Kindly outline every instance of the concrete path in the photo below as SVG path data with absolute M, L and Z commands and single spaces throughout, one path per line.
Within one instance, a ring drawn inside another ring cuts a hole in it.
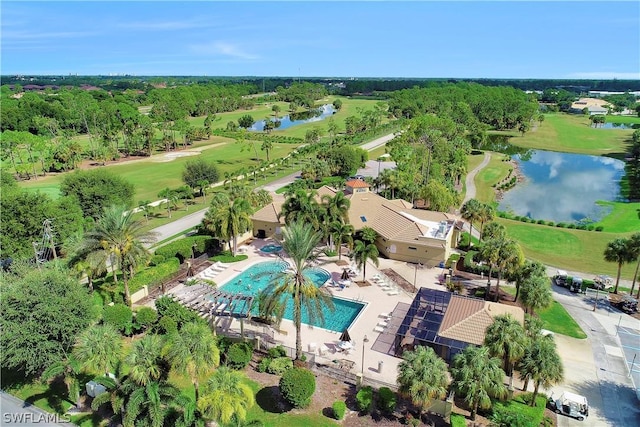
M 0 426 L 18 426 L 22 427 L 41 426 L 71 426 L 75 425 L 68 422 L 68 417 L 64 415 L 52 414 L 44 411 L 34 406 L 3 391 L 0 391 L 0 411 L 2 415 L 0 419 Z
M 471 199 L 476 197 L 476 193 L 475 178 L 478 172 L 488 165 L 491 158 L 491 153 L 485 150 L 483 161 L 475 168 L 470 172 L 468 174 L 465 180 L 466 192 L 463 204 L 467 201 Z

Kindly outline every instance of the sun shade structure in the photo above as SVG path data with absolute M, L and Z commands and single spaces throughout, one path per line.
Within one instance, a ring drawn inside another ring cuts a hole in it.
M 448 361 L 452 360 L 455 355 L 461 352 L 469 345 L 482 345 L 485 335 L 486 328 L 493 323 L 495 316 L 509 314 L 522 324 L 524 323 L 524 313 L 521 308 L 458 295 L 443 291 L 425 288 L 421 288 L 418 292 L 404 318 L 396 334 L 395 345 L 396 354 L 401 355 L 404 350 L 411 350 L 420 345 L 432 347 L 439 356 Z
M 345 329 L 341 335 L 339 339 L 339 341 L 346 342 L 350 342 L 351 340 L 351 338 L 347 329 Z
M 220 290 L 204 284 L 192 285 L 194 286 L 185 287 L 173 294 L 174 299 L 179 302 L 184 306 L 199 312 L 204 315 L 209 315 L 217 317 L 230 317 L 240 319 L 247 319 L 251 317 L 251 309 L 254 297 L 245 295 L 226 292 Z

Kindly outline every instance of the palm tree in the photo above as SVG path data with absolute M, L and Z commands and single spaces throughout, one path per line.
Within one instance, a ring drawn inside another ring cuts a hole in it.
M 632 284 L 630 292 L 630 295 L 633 295 L 633 293 L 640 268 L 640 233 L 634 233 L 627 241 L 628 248 L 630 255 L 630 262 L 637 259 L 637 264 L 632 280 Z
M 478 408 L 491 408 L 491 398 L 504 398 L 508 393 L 503 383 L 504 373 L 500 366 L 501 360 L 490 356 L 488 348 L 482 347 L 468 346 L 459 354 L 455 356 L 451 368 L 451 372 L 453 380 L 452 386 L 458 395 L 463 396 L 471 408 L 470 419 L 475 420 Z
M 53 364 L 43 371 L 39 379 L 46 382 L 56 378 L 61 378 L 67 389 L 68 401 L 77 407 L 79 405 L 81 385 L 80 384 L 79 377 L 81 373 L 81 363 L 72 355 L 68 355 L 67 357 Z
M 244 373 L 232 370 L 224 365 L 216 370 L 207 382 L 203 396 L 197 402 L 197 406 L 204 418 L 214 420 L 224 425 L 229 425 L 231 421 L 242 422 L 246 419 L 247 411 L 254 405 L 255 401 L 253 392 L 249 386 L 244 381 Z
M 441 399 L 446 396 L 448 382 L 447 371 L 447 366 L 444 360 L 437 356 L 431 347 L 422 346 L 418 346 L 415 351 L 405 351 L 403 354 L 403 360 L 398 366 L 398 372 L 397 382 L 399 386 L 399 392 L 406 396 L 410 397 L 412 402 L 419 408 L 421 417 L 422 412 L 427 408 L 433 399 Z
M 105 252 L 114 258 L 114 279 L 117 280 L 116 267 L 121 270 L 124 287 L 126 303 L 131 306 L 130 293 L 128 283 L 129 276 L 134 269 L 149 260 L 150 254 L 145 245 L 151 244 L 156 240 L 155 233 L 143 230 L 142 221 L 134 220 L 132 212 L 120 206 L 112 206 L 105 209 L 102 217 L 95 223 L 94 228 L 86 233 L 78 250 L 78 254 L 100 253 Z
M 524 263 L 524 256 L 518 243 L 511 239 L 503 238 L 489 239 L 484 243 L 480 251 L 480 255 L 489 265 L 488 288 L 489 288 L 491 274 L 494 269 L 498 273 L 496 285 L 496 301 L 499 301 L 500 291 L 500 281 L 503 274 L 508 271 L 514 272 L 520 266 Z M 488 289 L 486 297 L 488 298 L 490 289 Z
M 484 231 L 483 231 L 485 223 L 489 222 L 494 220 L 495 214 L 495 210 L 491 205 L 482 203 L 479 213 L 479 219 L 481 223 L 480 236 L 480 240 L 484 240 Z
M 320 234 L 313 229 L 309 223 L 303 222 L 292 222 L 283 231 L 283 239 L 282 243 L 283 250 L 291 259 L 292 264 L 290 273 L 283 272 L 281 280 L 274 280 L 266 289 L 267 299 L 280 300 L 289 296 L 293 299 L 293 319 L 296 330 L 296 359 L 301 359 L 302 355 L 301 324 L 301 314 L 304 307 L 311 323 L 316 319 L 324 321 L 324 308 L 334 309 L 331 297 L 322 288 L 318 288 L 305 274 L 312 267 L 312 263 L 317 257 L 316 247 L 321 238 Z
M 555 343 L 552 336 L 547 336 L 536 340 L 532 340 L 530 346 L 526 349 L 523 357 L 521 361 L 518 365 L 521 379 L 526 380 L 525 387 L 529 379 L 534 381 L 535 386 L 530 405 L 535 407 L 535 402 L 539 389 L 540 385 L 546 388 L 563 381 L 563 368 L 562 361 L 557 352 Z
M 198 378 L 207 373 L 219 365 L 220 355 L 215 338 L 207 325 L 200 323 L 187 323 L 180 330 L 173 333 L 168 337 L 168 343 L 164 351 L 167 358 L 172 367 L 181 374 L 189 376 L 194 384 L 196 402 L 199 397 L 199 387 Z
M 462 206 L 460 211 L 462 218 L 470 223 L 470 236 L 474 235 L 473 234 L 473 223 L 480 220 L 480 213 L 482 208 L 482 204 L 478 200 L 474 199 L 468 199 Z
M 327 217 L 330 222 L 337 221 L 348 222 L 348 214 L 350 206 L 350 200 L 346 198 L 343 192 L 339 191 L 333 196 L 326 194 L 321 197 L 322 205 L 327 213 Z
M 542 277 L 548 280 L 546 268 L 543 264 L 538 261 L 527 261 L 522 266 L 515 271 L 508 278 L 508 280 L 515 282 L 516 288 L 516 294 L 513 301 L 517 301 L 519 296 L 520 291 L 523 284 L 534 277 Z
M 318 230 L 320 225 L 320 209 L 315 197 L 315 192 L 298 189 L 292 195 L 287 198 L 282 206 L 281 214 L 284 218 L 287 224 L 294 221 L 311 223 L 315 231 Z
M 138 341 L 134 342 L 132 349 L 126 359 L 127 364 L 130 366 L 129 379 L 139 385 L 144 386 L 149 383 L 153 382 L 166 380 L 168 373 L 168 366 L 162 356 L 163 340 L 159 335 L 149 334 Z
M 500 315 L 495 317 L 492 324 L 488 326 L 485 332 L 484 344 L 489 350 L 491 356 L 502 358 L 504 370 L 510 378 L 510 387 L 512 387 L 513 381 L 513 365 L 523 356 L 527 341 L 525 332 L 521 324 L 510 315 Z
M 74 347 L 73 354 L 83 368 L 93 371 L 98 372 L 102 375 L 110 373 L 119 364 L 122 351 L 122 342 L 120 333 L 111 324 L 104 324 L 102 325 L 95 325 L 87 329 L 80 334 L 77 339 Z
M 495 221 L 490 221 L 492 222 L 487 223 L 483 231 L 483 238 L 490 239 L 495 239 L 497 238 L 502 239 L 506 238 L 507 234 L 505 226 Z
M 627 242 L 627 240 L 623 238 L 617 238 L 607 244 L 604 253 L 604 261 L 617 263 L 617 273 L 615 287 L 613 293 L 617 294 L 621 272 L 622 265 L 627 262 L 635 261 L 635 258 L 632 258 L 634 254 Z
M 338 252 L 338 259 L 341 260 L 341 248 L 343 242 L 349 244 L 353 241 L 352 236 L 354 232 L 354 227 L 349 224 L 345 224 L 339 221 L 336 221 L 331 224 L 331 231 L 333 236 L 336 241 L 337 248 Z
M 133 427 L 139 425 L 145 425 L 161 427 L 165 425 L 165 421 L 168 417 L 176 408 L 181 391 L 174 386 L 165 381 L 150 381 L 143 385 L 138 384 L 134 381 L 127 380 L 122 385 L 121 392 L 124 397 L 126 402 L 121 414 L 124 427 Z
M 151 207 L 150 205 L 151 201 L 147 200 L 142 200 L 138 202 L 138 209 L 144 213 L 145 219 L 148 223 L 148 215 L 150 211 Z
M 521 287 L 521 294 L 520 299 L 527 312 L 532 315 L 539 309 L 544 309 L 553 303 L 553 297 L 548 278 L 546 275 L 536 275 L 538 276 L 533 276 L 524 281 Z
M 218 200 L 224 200 L 224 195 L 213 199 L 210 207 L 203 220 L 203 225 L 209 232 L 223 240 L 229 242 L 229 246 L 233 256 L 235 256 L 237 248 L 237 239 L 239 235 L 249 230 L 251 224 L 251 220 L 250 216 L 252 212 L 249 202 L 244 198 L 236 199 L 231 202 L 223 203 L 218 204 Z
M 378 258 L 379 253 L 377 247 L 372 243 L 367 244 L 362 241 L 357 241 L 354 248 L 352 255 L 356 263 L 356 266 L 360 269 L 361 267 L 363 274 L 363 281 L 367 280 L 366 279 L 366 265 L 369 260 L 373 262 L 377 266 L 379 265 Z

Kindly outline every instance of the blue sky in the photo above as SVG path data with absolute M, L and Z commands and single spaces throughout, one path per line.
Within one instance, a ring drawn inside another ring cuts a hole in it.
M 640 2 L 363 2 L 225 2 L 209 1 L 187 2 L 150 1 L 74 2 L 3 1 L 1 5 L 1 74 L 123 74 L 146 75 L 403 77 L 506 78 L 603 78 L 640 79 Z

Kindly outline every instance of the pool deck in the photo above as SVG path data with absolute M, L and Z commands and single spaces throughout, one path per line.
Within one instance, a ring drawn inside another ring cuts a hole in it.
M 407 305 L 411 303 L 415 294 L 406 291 L 399 287 L 397 295 L 390 295 L 370 279 L 375 275 L 380 274 L 380 270 L 391 268 L 411 284 L 416 276 L 418 286 L 444 290 L 444 286 L 439 284 L 438 278 L 444 271 L 440 268 L 422 268 L 415 271 L 414 266 L 403 262 L 380 258 L 378 268 L 370 262 L 367 266 L 366 279 L 371 285 L 360 287 L 355 284 L 343 289 L 328 286 L 327 290 L 335 297 L 358 301 L 366 304 L 349 329 L 349 333 L 355 345 L 349 353 L 335 351 L 341 333 L 302 324 L 302 339 L 303 351 L 308 352 L 315 347 L 316 362 L 331 365 L 333 360 L 345 359 L 351 361 L 353 366 L 349 371 L 354 374 L 364 372 L 365 377 L 395 385 L 397 373 L 397 365 L 402 360 L 392 355 L 391 347 L 398 326 L 402 320 Z M 247 260 L 231 264 L 213 279 L 218 285 L 222 285 L 239 274 L 252 264 L 279 259 L 278 255 L 259 251 L 262 246 L 274 243 L 271 239 L 255 239 L 252 243 L 243 247 L 243 253 L 249 256 Z M 269 329 L 276 343 L 295 348 L 295 330 L 293 322 L 285 319 L 281 322 L 279 330 Z M 315 265 L 330 272 L 335 280 L 339 279 L 344 267 L 336 263 L 337 257 L 328 258 L 322 255 Z M 218 331 L 229 329 L 237 333 L 240 329 L 239 321 L 228 318 L 218 318 Z M 266 327 L 247 323 L 244 328 L 246 335 L 263 334 Z M 382 313 L 394 314 L 382 332 L 374 331 L 378 323 L 383 321 Z M 383 369 L 378 372 L 379 362 L 383 362 Z M 361 274 L 352 279 L 362 280 Z M 365 336 L 369 339 L 363 346 L 363 340 Z M 348 263 L 349 259 L 343 256 L 342 260 Z M 319 351 L 326 348 L 322 356 Z M 362 364 L 364 348 L 364 366 Z

